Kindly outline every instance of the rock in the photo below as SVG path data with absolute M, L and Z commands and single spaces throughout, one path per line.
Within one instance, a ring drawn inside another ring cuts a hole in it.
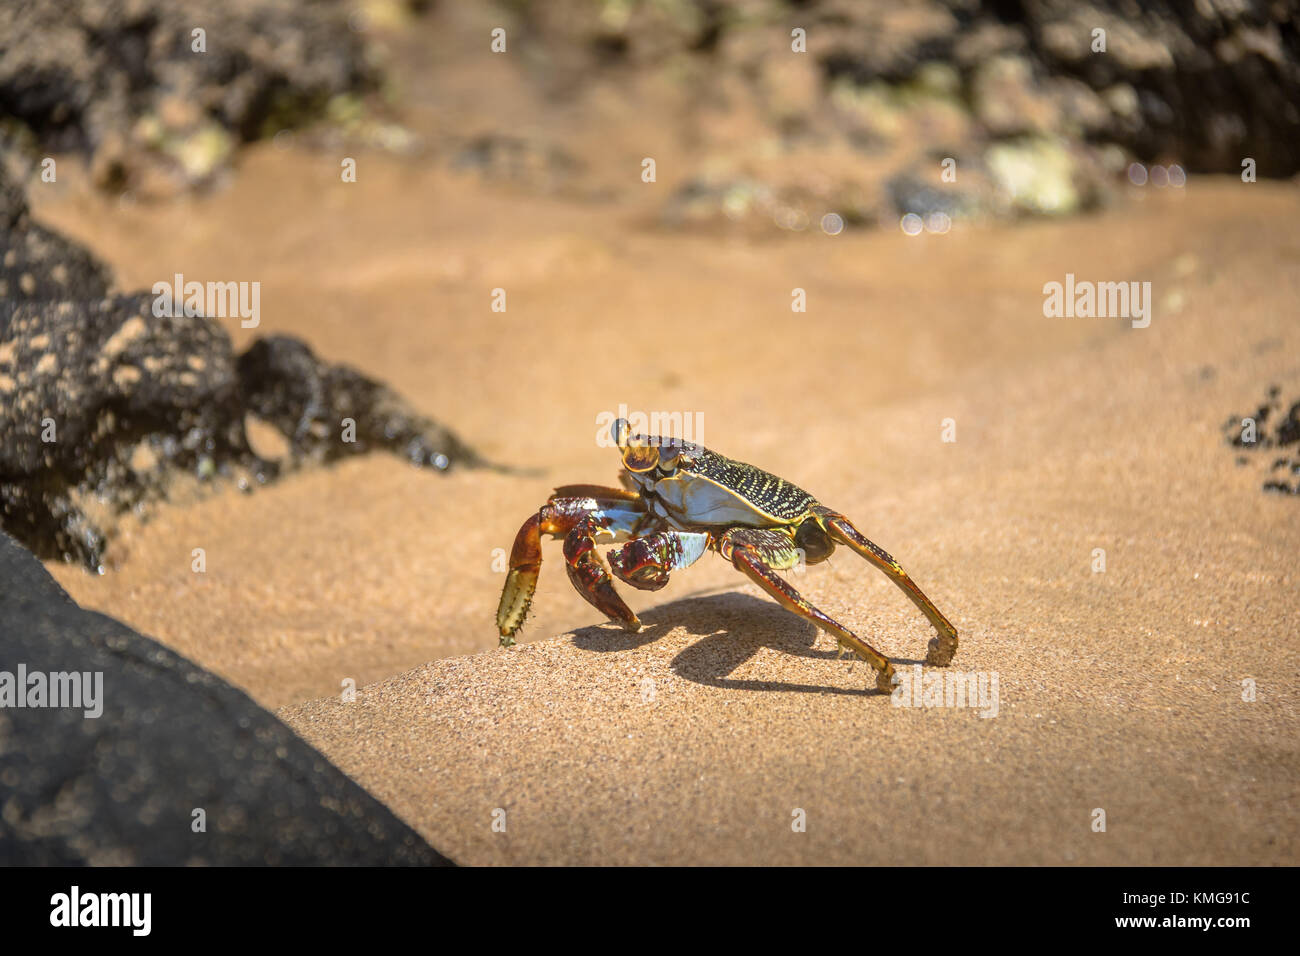
M 985 163 L 1013 209 L 1022 214 L 1045 215 L 1060 215 L 1074 213 L 1084 206 L 1084 199 L 1076 183 L 1075 164 L 1069 152 L 1061 143 L 1043 138 L 1028 138 L 1020 141 L 994 144 L 985 154 Z
M 550 192 L 573 191 L 575 179 L 584 171 L 584 164 L 558 146 L 523 137 L 503 134 L 484 134 L 451 144 L 451 165 L 454 170 L 476 172 L 484 181 Z
M 1047 133 L 1059 127 L 1060 117 L 1054 101 L 1045 95 L 1028 62 L 1021 57 L 999 56 L 977 66 L 972 79 L 972 103 L 976 116 L 993 136 L 1001 137 L 1032 133 Z
M 0 522 L 43 558 L 60 557 L 99 569 L 111 529 L 108 518 L 172 495 L 168 480 L 178 473 L 201 481 L 214 475 L 261 482 L 275 476 L 273 468 L 256 460 L 243 433 L 243 411 L 229 338 L 217 324 L 200 316 L 154 317 L 151 294 L 91 300 L 0 303 L 0 449 Z M 156 464 L 144 473 L 131 465 L 142 448 Z
M 1139 117 L 1128 121 L 1121 117 L 1104 131 L 1104 137 L 1149 162 L 1175 158 L 1192 172 L 1240 172 L 1242 157 L 1255 157 L 1262 175 L 1288 176 L 1300 169 L 1300 33 L 1294 28 L 1300 13 L 1297 1 L 1245 2 L 1238 0 L 1198 0 L 1194 3 L 1158 3 L 1135 6 L 1122 0 L 1099 0 L 1087 5 L 1071 0 L 1024 0 L 1018 5 L 1036 57 L 1048 74 L 1078 78 L 1098 93 L 1120 84 L 1135 91 Z M 1106 29 L 1106 53 L 1092 52 L 1092 30 Z
M 110 282 L 109 270 L 86 250 L 31 221 L 23 189 L 18 181 L 9 177 L 3 157 L 0 152 L 0 300 L 25 301 L 59 298 L 92 298 L 106 296 Z
M 1281 388 L 1276 385 L 1270 387 L 1264 400 L 1250 416 L 1234 414 L 1224 423 L 1223 431 L 1226 442 L 1237 449 L 1258 454 L 1266 452 L 1267 466 L 1264 470 L 1265 478 L 1261 486 L 1264 491 L 1296 496 L 1300 496 L 1300 396 L 1294 396 L 1289 403 L 1283 401 Z M 1253 440 L 1246 440 L 1250 435 L 1242 423 L 1248 419 L 1253 421 Z M 1239 465 L 1246 465 L 1250 460 L 1243 456 L 1237 459 Z
M 0 300 L 21 301 L 37 301 L 55 299 L 87 299 L 105 296 L 108 292 L 111 280 L 107 269 L 88 251 L 35 223 L 28 223 L 20 228 L 0 229 Z
M 879 213 L 877 197 L 859 182 L 847 177 L 818 176 L 803 180 L 781 176 L 770 182 L 744 176 L 705 175 L 692 177 L 673 191 L 661 207 L 658 219 L 663 226 L 675 229 L 726 231 L 742 228 L 760 236 L 776 229 L 798 232 L 817 229 L 823 216 L 831 212 L 840 216 L 844 225 L 857 226 L 876 223 Z
M 214 320 L 198 315 L 155 314 L 153 294 L 108 296 L 109 271 L 86 250 L 30 222 L 21 191 L 6 178 L 0 165 L 0 285 L 12 288 L 0 302 L 0 525 L 43 558 L 60 558 L 102 571 L 119 518 L 130 511 L 144 518 L 156 503 L 201 493 L 225 482 L 248 491 L 291 470 L 377 449 L 389 450 L 416 464 L 443 472 L 453 464 L 487 465 L 446 427 L 416 412 L 390 389 L 350 368 L 321 364 L 304 344 L 286 336 L 255 342 L 237 364 L 229 336 Z M 250 411 L 283 430 L 291 451 L 284 463 L 262 460 L 247 442 L 246 419 Z M 343 419 L 356 421 L 356 441 L 344 441 Z
M 900 216 L 914 214 L 926 219 L 935 214 L 944 214 L 951 220 L 988 214 L 992 212 L 968 187 L 938 182 L 925 182 L 910 171 L 902 171 L 886 182 L 886 191 L 895 212 Z M 973 177 L 973 171 L 961 164 L 961 179 L 965 184 Z
M 0 683 L 0 862 L 7 866 L 128 865 L 451 865 L 449 861 L 266 710 L 218 677 L 109 617 L 79 608 L 32 555 L 0 531 Z M 75 707 L 18 707 L 3 697 L 7 677 L 11 693 L 20 666 L 28 674 L 96 674 L 84 686 L 98 691 Z
M 817 60 L 832 90 L 844 82 L 860 88 L 898 90 L 913 82 L 929 62 L 942 62 L 960 73 L 969 109 L 984 121 L 986 134 L 995 138 L 1033 133 L 1067 138 L 1076 149 L 1091 143 L 1120 146 L 1147 162 L 1177 161 L 1192 172 L 1240 172 L 1242 158 L 1251 156 L 1266 175 L 1285 177 L 1300 171 L 1300 32 L 1293 27 L 1300 17 L 1298 0 L 1198 0 L 1194 3 L 1054 0 L 900 0 L 873 3 L 831 2 L 764 7 L 762 12 L 721 18 L 714 74 L 732 70 L 747 76 L 761 71 L 767 55 L 761 46 L 736 40 L 730 34 L 801 27 L 807 31 L 809 55 Z M 1132 90 L 1133 113 L 1101 114 L 1067 79 L 1100 96 L 1117 86 Z M 975 141 L 947 144 L 917 140 L 892 116 L 887 124 L 924 151 L 939 145 L 968 149 L 983 145 Z M 1095 29 L 1105 30 L 1106 52 L 1093 52 Z M 563 29 L 558 17 L 548 25 Z
M 296 0 L 240 0 L 215 6 L 203 0 L 44 0 L 34 3 L 0 3 L 0 111 L 30 126 L 43 150 L 86 152 L 97 182 L 112 189 L 159 181 L 147 171 L 163 167 L 179 187 L 206 181 L 229 159 L 231 141 L 246 141 L 320 114 L 331 96 L 372 88 L 377 78 L 366 58 L 361 35 L 347 24 L 351 5 L 335 0 L 307 3 Z M 197 50 L 194 29 L 204 30 L 203 50 Z
M 320 361 L 302 341 L 286 336 L 268 336 L 255 341 L 238 360 L 239 385 L 246 408 L 281 431 L 287 437 L 292 453 L 300 459 L 322 464 L 376 449 L 387 450 L 416 464 L 445 471 L 452 463 L 482 467 L 488 464 L 446 427 L 414 411 L 396 392 L 345 365 L 331 365 Z
M 117 517 L 130 511 L 144 517 L 155 502 L 178 499 L 224 482 L 247 490 L 274 480 L 287 470 L 381 449 L 442 472 L 454 464 L 474 466 L 487 464 L 447 428 L 417 413 L 390 389 L 346 367 L 321 364 L 303 343 L 283 335 L 255 342 L 237 364 L 228 335 L 218 324 L 202 316 L 153 315 L 153 295 L 138 294 L 91 301 L 0 303 L 0 489 L 0 524 L 44 558 L 59 557 L 101 570 Z M 247 441 L 245 415 L 251 412 L 284 431 L 292 453 L 284 467 L 257 457 Z M 354 442 L 342 431 L 345 418 L 357 422 Z

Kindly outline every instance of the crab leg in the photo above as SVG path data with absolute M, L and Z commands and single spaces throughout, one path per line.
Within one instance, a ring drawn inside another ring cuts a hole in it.
M 502 647 L 514 644 L 513 637 L 523 623 L 536 588 L 541 565 L 541 534 L 567 538 L 592 514 L 598 515 L 603 527 L 616 535 L 630 534 L 644 517 L 644 510 L 636 495 L 619 489 L 590 486 L 565 486 L 557 489 L 545 505 L 525 522 L 518 532 L 510 555 L 507 576 L 498 607 L 497 619 Z
M 760 530 L 732 530 L 721 537 L 718 547 L 719 552 L 788 610 L 812 622 L 835 637 L 842 646 L 846 645 L 876 670 L 876 689 L 888 694 L 893 692 L 894 670 L 889 660 L 847 628 L 814 606 L 784 579 L 777 574 L 776 570 L 796 566 L 798 553 L 792 541 L 775 532 Z M 785 538 L 784 548 L 778 539 Z
M 630 541 L 617 550 L 609 552 L 608 558 L 611 569 L 618 578 L 635 587 L 644 590 L 658 590 L 668 583 L 670 572 L 688 567 L 701 557 L 712 541 L 708 533 L 686 532 L 668 530 Z
M 927 617 L 936 629 L 937 635 L 928 644 L 927 663 L 933 666 L 947 666 L 952 660 L 958 646 L 958 635 L 955 628 L 913 581 L 893 557 L 860 533 L 846 516 L 826 510 L 817 512 L 833 539 L 849 546 L 890 577 L 893 581 Z

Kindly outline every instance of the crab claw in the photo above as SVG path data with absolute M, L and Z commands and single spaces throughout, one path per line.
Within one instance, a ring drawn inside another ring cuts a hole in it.
M 541 561 L 540 530 L 542 523 L 542 514 L 535 514 L 526 521 L 519 531 L 510 556 L 510 567 L 500 600 L 497 615 L 500 646 L 505 647 L 515 644 L 514 636 L 525 620 L 539 577 Z
M 614 590 L 611 577 L 605 569 L 595 548 L 595 541 L 592 533 L 593 523 L 588 519 L 577 525 L 564 540 L 564 553 L 568 575 L 580 595 L 614 622 L 619 624 L 630 633 L 641 630 L 641 622 Z
M 628 547 L 609 552 L 607 558 L 613 574 L 621 580 L 639 589 L 652 591 L 660 589 L 669 583 L 670 576 L 669 569 L 665 568 L 646 543 L 646 539 L 639 539 L 629 543 Z

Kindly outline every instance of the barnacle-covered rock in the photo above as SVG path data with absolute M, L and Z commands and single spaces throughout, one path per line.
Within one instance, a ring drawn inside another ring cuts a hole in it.
M 6 178 L 0 165 L 0 283 L 13 286 L 13 294 L 0 297 L 0 525 L 41 557 L 75 561 L 90 569 L 102 569 L 118 519 L 129 511 L 144 516 L 158 501 L 178 499 L 223 484 L 249 490 L 292 469 L 378 448 L 442 472 L 454 464 L 481 465 L 482 460 L 447 428 L 414 410 L 392 390 L 352 369 L 322 363 L 298 340 L 280 335 L 254 344 L 238 363 L 228 334 L 212 318 L 157 308 L 152 293 L 108 296 L 109 272 L 88 250 L 31 222 L 19 186 Z M 283 431 L 290 451 L 283 461 L 263 460 L 250 445 L 245 427 L 250 411 Z M 354 433 L 343 431 L 344 420 L 355 422 Z
M 61 557 L 99 568 L 113 517 L 169 495 L 173 478 L 180 472 L 201 481 L 224 475 L 245 484 L 274 477 L 274 466 L 257 461 L 247 443 L 230 339 L 216 323 L 199 316 L 153 316 L 151 295 L 139 294 L 109 299 L 0 303 L 0 521 L 42 557 Z

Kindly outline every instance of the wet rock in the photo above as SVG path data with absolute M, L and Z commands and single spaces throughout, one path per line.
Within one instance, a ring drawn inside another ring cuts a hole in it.
M 43 150 L 87 153 L 97 182 L 108 188 L 136 187 L 165 178 L 178 187 L 205 181 L 226 164 L 232 142 L 249 140 L 319 115 L 331 96 L 368 88 L 377 79 L 365 56 L 361 35 L 348 26 L 349 4 L 334 0 L 306 3 L 295 0 L 244 0 L 215 6 L 203 0 L 45 0 L 0 4 L 0 111 L 30 126 Z
M 84 249 L 35 223 L 29 223 L 24 228 L 0 229 L 0 300 L 35 301 L 54 299 L 87 299 L 107 295 L 110 283 L 109 271 Z
M 14 687 L 20 666 L 27 675 L 80 674 L 92 700 L 82 697 L 78 706 L 0 706 L 0 860 L 6 865 L 447 865 L 451 862 L 272 715 L 223 680 L 109 617 L 79 608 L 30 553 L 0 531 L 0 671 L 0 695 L 6 682 L 30 704 L 29 687 Z

